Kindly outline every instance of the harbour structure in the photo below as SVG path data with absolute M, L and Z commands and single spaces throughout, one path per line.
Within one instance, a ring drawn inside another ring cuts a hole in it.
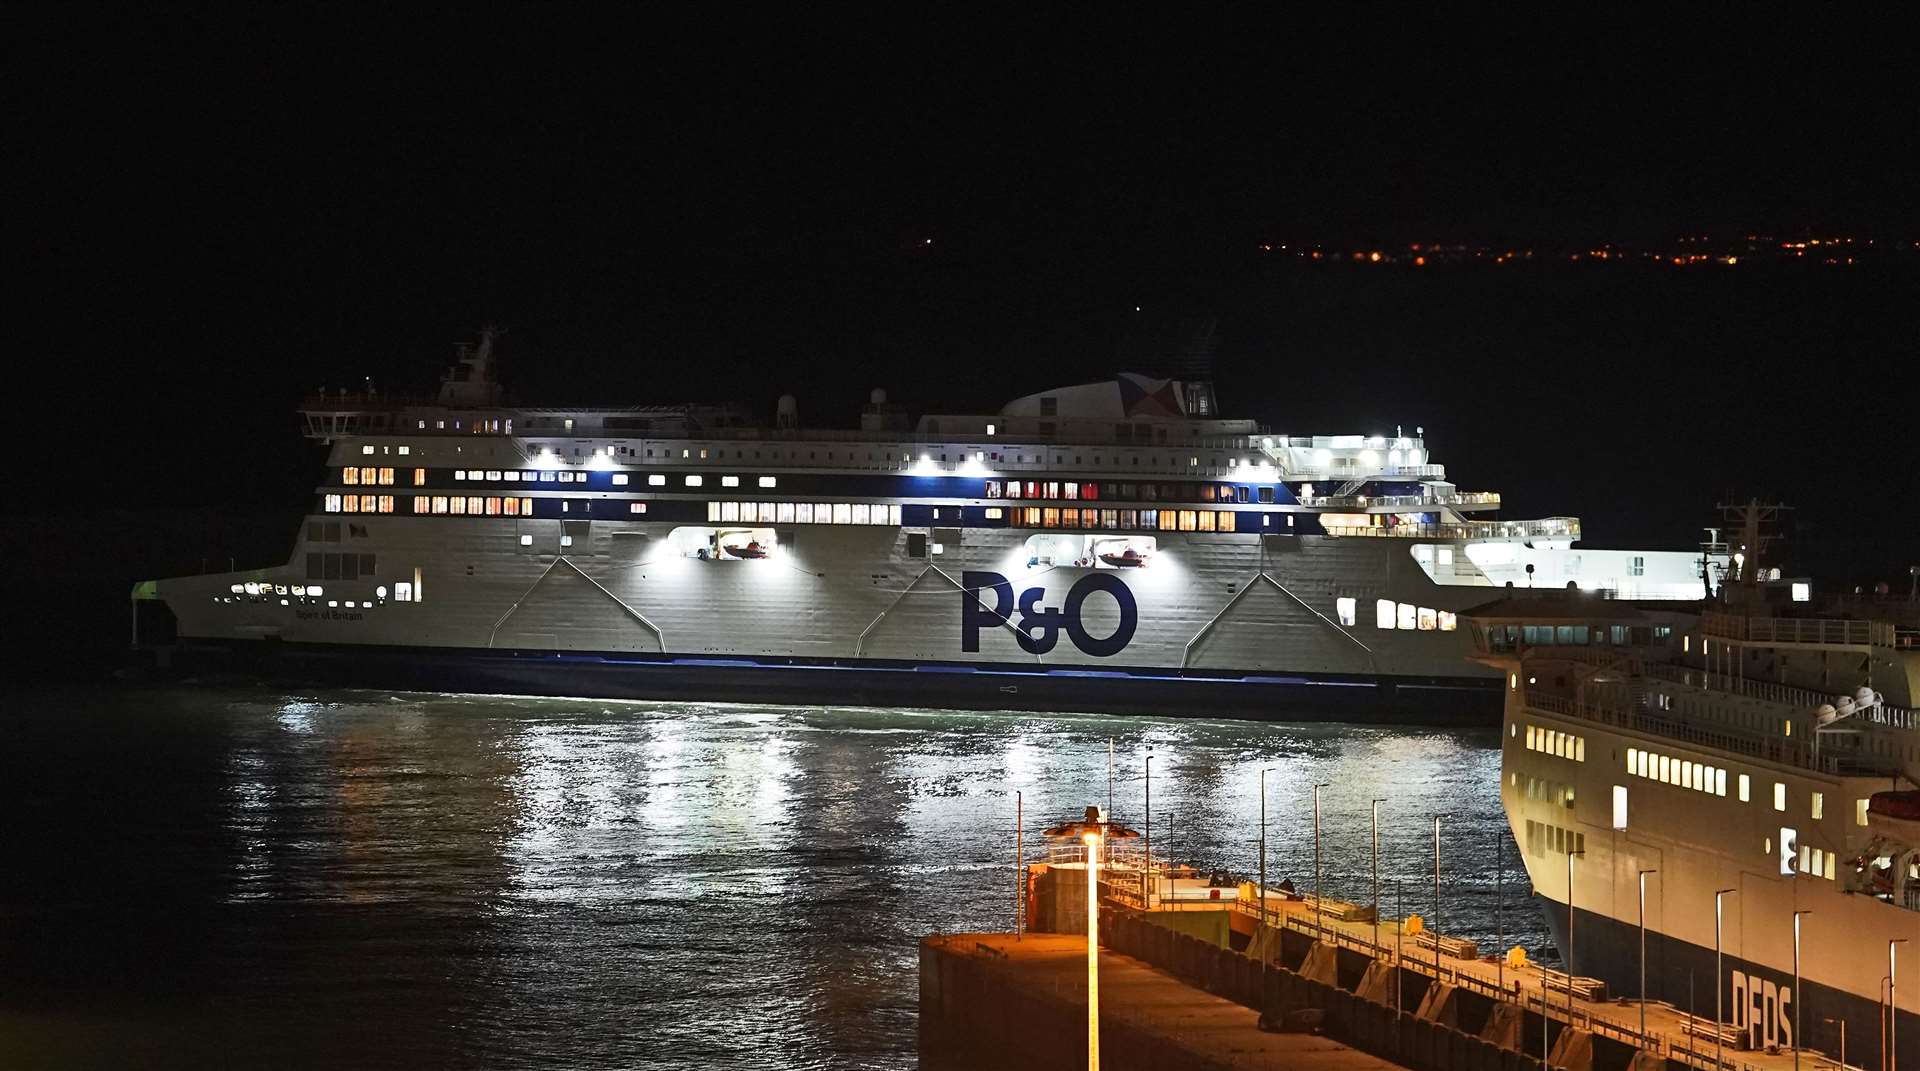
M 1726 1050 L 1813 1050 L 1864 1068 L 1920 1068 L 1920 719 L 1913 708 L 1920 681 L 1920 634 L 1893 621 L 1794 615 L 1806 604 L 1772 598 L 1757 569 L 1742 562 L 1723 598 L 1698 612 L 1560 594 L 1509 598 L 1471 612 L 1470 630 L 1480 657 L 1506 675 L 1501 798 L 1547 921 L 1576 973 L 1603 978 L 1615 994 L 1663 1002 L 1698 1017 L 1700 1034 Z
M 496 338 L 490 331 L 459 357 L 430 400 L 341 393 L 311 396 L 301 410 L 307 436 L 328 445 L 326 470 L 286 562 L 274 568 L 147 581 L 134 588 L 136 642 L 272 650 L 279 661 L 449 689 L 636 697 L 791 698 L 927 702 L 953 706 L 1135 710 L 1343 717 L 1494 717 L 1498 676 L 1473 662 L 1457 615 L 1499 586 L 1572 585 L 1643 598 L 1697 598 L 1724 559 L 1691 553 L 1581 548 L 1578 519 L 1498 520 L 1499 494 L 1458 490 L 1420 434 L 1294 436 L 1221 414 L 1211 382 L 1130 374 L 1018 398 L 992 413 L 910 416 L 876 389 L 855 428 L 808 428 L 789 395 L 769 427 L 735 404 L 554 408 L 508 404 L 494 375 Z

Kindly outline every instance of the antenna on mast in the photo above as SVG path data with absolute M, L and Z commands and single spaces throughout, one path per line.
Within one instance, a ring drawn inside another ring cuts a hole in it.
M 1760 564 L 1769 546 L 1780 538 L 1775 529 L 1783 512 L 1793 508 L 1777 503 L 1762 503 L 1758 498 L 1751 498 L 1745 503 L 1721 503 L 1719 507 L 1725 519 L 1733 523 L 1734 530 L 1739 533 L 1739 542 L 1731 547 L 1733 564 L 1730 579 L 1748 592 L 1748 598 L 1757 601 L 1754 593 L 1765 573 Z M 1708 529 L 1717 535 L 1720 529 Z

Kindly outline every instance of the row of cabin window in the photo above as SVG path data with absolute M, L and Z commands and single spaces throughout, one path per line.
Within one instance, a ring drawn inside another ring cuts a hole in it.
M 1579 762 L 1585 762 L 1584 737 L 1562 731 L 1527 725 L 1526 730 L 1526 746 L 1528 750 L 1536 751 Z
M 1651 641 L 1664 640 L 1672 634 L 1670 626 L 1578 625 L 1510 625 L 1491 625 L 1487 630 L 1490 649 L 1498 651 L 1513 650 L 1520 646 L 1586 646 L 1590 645 L 1647 646 Z
M 363 576 L 372 576 L 376 569 L 376 555 L 369 553 L 311 552 L 306 554 L 306 580 L 356 580 Z
M 534 499 L 490 496 L 416 496 L 413 501 L 414 514 L 510 516 L 532 516 L 534 511 Z
M 1584 852 L 1584 834 L 1551 824 L 1528 820 L 1526 824 L 1526 852 L 1533 855 L 1551 854 L 1564 855 Z
M 1424 607 L 1379 598 L 1376 602 L 1376 628 L 1390 630 L 1429 631 L 1457 631 L 1458 624 L 1456 612 Z M 1341 597 L 1335 600 L 1336 616 L 1343 627 L 1355 627 L 1357 623 L 1357 598 Z
M 1727 795 L 1727 770 L 1629 747 L 1626 762 L 1627 771 L 1633 775 L 1680 787 L 1706 792 L 1723 797 Z M 1784 813 L 1788 806 L 1786 783 L 1776 781 L 1773 785 L 1773 810 Z M 1809 796 L 1809 815 L 1815 821 L 1824 819 L 1824 792 L 1814 791 Z M 1750 775 L 1742 773 L 1736 776 L 1737 798 L 1742 802 L 1750 802 L 1751 790 Z M 1868 799 L 1855 800 L 1855 823 L 1863 827 L 1867 824 Z
M 587 483 L 589 474 L 584 471 L 564 470 L 453 470 L 454 481 Z M 624 475 L 615 475 L 614 482 L 622 484 L 627 482 Z
M 325 494 L 323 504 L 324 513 L 395 513 L 395 495 L 357 495 Z
M 987 480 L 984 485 L 984 497 L 989 499 L 1002 498 L 1085 500 L 1112 499 L 1150 501 L 1250 502 L 1273 503 L 1274 491 L 1271 486 L 1257 487 L 1257 496 L 1250 495 L 1249 487 L 1227 484 L 1195 483 L 1115 483 L 1003 480 Z
M 1723 797 L 1727 795 L 1727 770 L 1717 767 L 1630 747 L 1626 756 L 1626 771 L 1632 775 L 1687 789 Z M 1744 802 L 1750 798 L 1750 783 L 1748 774 L 1739 774 L 1737 783 L 1739 799 Z M 1776 786 L 1784 793 L 1784 785 Z
M 362 454 L 371 456 L 376 453 L 376 446 L 369 444 L 362 446 Z M 404 456 L 410 454 L 410 447 L 405 445 L 397 446 L 397 454 Z M 381 447 L 380 452 L 387 452 L 395 448 L 387 447 Z M 421 421 L 421 427 L 425 428 L 425 422 Z
M 1522 789 L 1527 800 L 1552 802 L 1570 810 L 1575 804 L 1575 791 L 1573 786 L 1558 782 L 1529 775 L 1524 776 L 1514 771 L 1509 776 L 1511 785 Z
M 723 522 L 879 525 L 901 525 L 901 511 L 900 505 L 877 504 L 709 501 L 708 506 L 708 521 Z
M 346 467 L 342 470 L 341 483 L 347 486 L 393 486 L 396 481 L 396 469 L 389 467 Z M 415 482 L 417 486 L 424 482 L 425 469 L 415 469 Z
M 1063 507 L 1012 507 L 1010 513 L 1011 523 L 1017 527 L 1206 532 L 1235 532 L 1237 514 L 1226 511 L 1103 509 Z M 991 519 L 995 511 L 989 508 L 987 516 Z

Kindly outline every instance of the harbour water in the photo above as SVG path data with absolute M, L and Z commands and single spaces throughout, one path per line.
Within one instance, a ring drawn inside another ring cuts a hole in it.
M 1313 883 L 1311 786 L 1321 782 L 1326 893 L 1364 903 L 1370 896 L 1368 801 L 1381 797 L 1384 906 L 1432 915 L 1434 814 L 1442 818 L 1442 929 L 1494 948 L 1499 938 L 1554 960 L 1499 810 L 1496 731 L 868 709 L 713 706 L 339 691 L 304 695 L 233 682 L 146 689 L 54 686 L 10 695 L 0 721 L 0 1066 L 910 1067 L 915 1063 L 916 941 L 922 934 L 1010 927 L 1015 790 L 1024 793 L 1027 834 L 1108 797 L 1108 739 L 1116 752 L 1115 816 L 1144 826 L 1146 755 L 1152 754 L 1152 833 L 1156 852 L 1245 875 L 1257 867 L 1260 770 L 1268 773 L 1269 877 Z

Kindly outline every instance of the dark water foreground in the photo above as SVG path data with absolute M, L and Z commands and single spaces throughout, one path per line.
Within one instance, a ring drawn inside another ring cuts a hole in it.
M 1310 785 L 1323 781 L 1323 844 L 1329 894 L 1367 899 L 1368 799 L 1385 796 L 1382 875 L 1402 878 L 1409 911 L 1431 904 L 1431 815 L 1445 812 L 1446 928 L 1492 945 L 1496 926 L 1537 954 L 1548 941 L 1508 843 L 1505 907 L 1496 914 L 1494 850 L 1500 836 L 1495 732 L 821 708 L 802 709 L 348 692 L 296 695 L 243 686 L 128 689 L 104 686 L 8 694 L 0 719 L 0 1066 L 910 1066 L 915 1062 L 916 938 L 929 932 L 1006 928 L 1010 921 L 1013 791 L 1025 792 L 1028 833 L 1107 795 L 1107 738 L 1117 740 L 1119 817 L 1141 822 L 1143 757 L 1153 752 L 1153 840 L 1181 858 L 1246 872 L 1256 865 L 1259 770 L 1267 766 L 1272 872 L 1311 883 Z

